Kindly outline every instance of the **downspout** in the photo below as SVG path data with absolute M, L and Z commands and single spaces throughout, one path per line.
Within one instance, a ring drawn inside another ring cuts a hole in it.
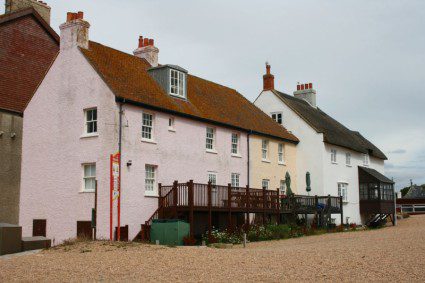
M 250 130 L 247 135 L 247 182 L 248 188 L 250 185 L 250 138 L 249 138 L 252 133 L 252 130 Z
M 120 221 L 121 215 L 121 204 L 122 192 L 121 187 L 122 189 L 121 182 L 121 178 L 122 150 L 122 112 L 123 114 L 122 107 L 123 103 L 125 103 L 125 99 L 119 106 L 119 139 L 118 143 L 119 161 L 119 192 L 118 203 L 117 212 L 118 216 L 117 225 L 118 226 L 117 231 L 117 240 L 120 241 L 120 231 L 121 225 Z

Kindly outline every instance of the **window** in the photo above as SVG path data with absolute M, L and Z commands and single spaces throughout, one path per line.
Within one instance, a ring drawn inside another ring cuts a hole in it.
M 97 133 L 97 109 L 95 108 L 93 109 L 89 109 L 85 110 L 85 118 L 86 122 L 85 133 L 88 134 L 92 134 Z
M 272 113 L 271 116 L 272 114 L 272 119 L 278 123 L 282 125 L 282 113 Z
M 83 191 L 88 192 L 93 192 L 95 191 L 96 171 L 96 165 L 94 164 L 84 164 L 83 166 L 84 172 L 83 183 Z
M 337 150 L 335 149 L 331 149 L 331 162 L 333 163 L 337 163 Z
M 267 160 L 268 158 L 268 141 L 266 140 L 262 140 L 262 158 L 263 160 Z
M 363 165 L 368 166 L 369 164 L 369 155 L 367 154 L 363 154 Z
M 262 182 L 262 187 L 264 190 L 264 187 L 267 191 L 269 188 L 269 181 L 270 183 L 269 179 L 263 179 Z
M 279 185 L 280 194 L 286 195 L 284 194 L 286 194 L 286 184 L 285 180 L 280 180 L 280 187 Z
M 343 203 L 344 202 L 348 202 L 347 190 L 348 184 L 346 183 L 338 183 L 338 196 L 342 196 Z
M 175 131 L 174 125 L 174 121 L 175 122 L 173 117 L 170 117 L 168 123 L 168 129 L 171 131 Z
M 232 173 L 231 176 L 231 186 L 234 187 L 239 187 L 240 184 L 239 181 L 240 174 L 236 173 Z
M 346 164 L 347 166 L 351 166 L 351 154 L 350 153 L 346 153 Z
M 170 94 L 173 95 L 183 97 L 185 97 L 184 88 L 184 73 L 176 70 L 171 69 L 170 72 Z
M 238 134 L 234 133 L 232 133 L 231 144 L 231 152 L 232 154 L 236 154 L 236 156 L 239 152 L 239 138 Z
M 145 165 L 145 194 L 152 195 L 156 194 L 155 190 L 156 186 L 155 187 L 156 182 L 155 177 L 156 166 L 152 165 Z
M 212 188 L 214 191 L 214 192 L 216 191 L 217 179 L 217 173 L 215 172 L 208 172 L 208 182 L 211 182 L 212 186 Z
M 148 113 L 143 113 L 142 122 L 142 139 L 151 140 L 153 140 L 153 115 Z
M 278 146 L 278 163 L 283 164 L 284 164 L 284 145 L 281 143 L 279 143 Z
M 215 138 L 215 129 L 208 127 L 206 129 L 206 149 L 209 150 L 214 150 L 215 144 L 214 146 Z

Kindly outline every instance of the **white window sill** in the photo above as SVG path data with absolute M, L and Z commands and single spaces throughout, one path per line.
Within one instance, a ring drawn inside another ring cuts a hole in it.
M 347 200 L 343 200 L 343 202 L 342 200 L 343 204 L 348 204 L 350 202 Z
M 157 142 L 153 140 L 147 139 L 143 139 L 142 137 L 141 141 L 147 143 L 153 144 L 157 144 Z
M 95 190 L 80 190 L 79 193 L 95 193 Z
M 337 162 L 331 162 L 331 164 L 339 165 L 338 164 Z
M 271 163 L 271 161 L 267 159 L 262 159 L 262 162 L 269 163 Z
M 217 154 L 219 153 L 215 150 L 210 149 L 206 149 L 207 154 L 208 153 Z
M 364 167 L 369 167 L 369 164 L 363 164 Z
M 159 197 L 158 193 L 154 192 L 145 192 L 145 197 Z
M 233 154 L 232 152 L 231 156 L 234 157 L 238 158 L 242 158 L 243 157 L 239 154 Z
M 172 132 L 176 132 L 177 131 L 173 128 L 168 128 L 168 131 Z
M 284 162 L 278 162 L 278 165 L 281 165 L 286 166 L 286 163 Z
M 85 138 L 98 137 L 99 135 L 97 132 L 95 133 L 86 133 L 80 136 L 80 138 Z
M 347 167 L 352 167 L 352 165 L 346 164 Z

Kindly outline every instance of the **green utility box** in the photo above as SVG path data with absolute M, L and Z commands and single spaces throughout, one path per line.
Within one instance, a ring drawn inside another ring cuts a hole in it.
M 150 237 L 152 243 L 154 243 L 158 240 L 160 245 L 183 245 L 183 238 L 189 235 L 190 231 L 190 227 L 189 223 L 181 220 L 175 219 L 158 219 L 153 221 L 151 228 Z

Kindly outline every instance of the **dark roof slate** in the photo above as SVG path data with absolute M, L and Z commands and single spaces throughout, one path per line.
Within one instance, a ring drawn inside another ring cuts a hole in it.
M 328 115 L 319 108 L 314 108 L 306 101 L 284 93 L 274 90 L 273 91 L 279 98 L 303 119 L 314 129 L 319 133 L 323 133 L 324 137 L 324 142 L 343 147 L 362 153 L 368 154 L 375 157 L 386 160 L 387 158 L 385 154 L 358 132 L 352 131 Z
M 374 178 L 383 183 L 395 184 L 394 183 L 391 179 L 390 179 L 384 175 L 380 173 L 374 169 L 366 167 L 359 166 L 359 169 L 362 170 L 373 177 Z
M 411 186 L 409 190 L 403 198 L 425 198 L 425 186 L 420 186 L 414 185 L 412 186 Z
M 116 50 L 90 40 L 89 49 L 80 49 L 83 54 L 109 87 L 118 99 L 125 99 L 127 102 L 149 107 L 163 111 L 170 112 L 205 121 L 212 122 L 277 138 L 297 143 L 298 139 L 281 126 L 235 90 L 189 74 L 187 76 L 187 100 L 173 97 L 167 94 L 148 73 L 148 69 L 151 68 L 150 64 L 145 60 L 129 54 Z

